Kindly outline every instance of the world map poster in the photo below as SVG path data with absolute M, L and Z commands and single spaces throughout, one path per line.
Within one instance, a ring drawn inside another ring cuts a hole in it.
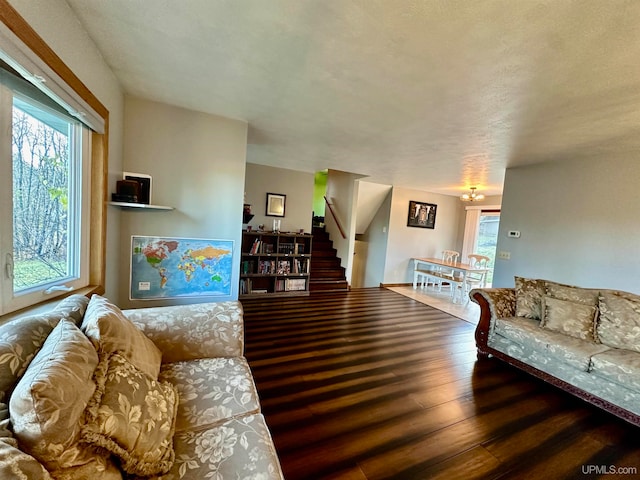
M 233 247 L 233 240 L 215 240 L 184 238 L 137 236 L 132 236 L 130 299 L 135 300 L 165 299 L 181 297 L 216 296 L 231 295 Z

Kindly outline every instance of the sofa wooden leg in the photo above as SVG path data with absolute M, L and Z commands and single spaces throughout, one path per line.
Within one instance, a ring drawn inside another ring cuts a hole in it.
M 478 350 L 477 353 L 477 360 L 481 361 L 482 360 L 486 360 L 490 358 L 492 356 L 489 354 Z

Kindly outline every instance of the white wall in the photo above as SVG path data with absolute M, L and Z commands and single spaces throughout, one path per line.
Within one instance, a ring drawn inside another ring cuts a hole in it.
M 640 162 L 637 158 L 619 159 L 576 160 L 508 169 L 506 173 L 498 245 L 498 250 L 511 252 L 511 260 L 496 260 L 493 286 L 514 286 L 514 275 L 546 279 L 588 287 L 611 288 L 640 293 L 640 198 L 638 192 L 640 177 Z M 520 230 L 521 238 L 515 239 L 506 237 L 507 230 Z
M 306 233 L 311 233 L 314 184 L 314 174 L 310 173 L 247 163 L 244 188 L 246 203 L 251 204 L 254 217 L 248 224 L 255 230 L 261 223 L 267 231 L 272 229 L 274 219 L 279 219 L 281 223 L 280 227 L 281 231 L 297 231 L 303 228 Z M 286 195 L 285 212 L 285 217 L 276 217 L 266 216 L 266 196 L 267 192 Z
M 390 190 L 371 221 L 367 230 L 362 236 L 362 240 L 367 243 L 366 254 L 366 262 L 364 268 L 363 282 L 362 287 L 366 288 L 371 287 L 378 287 L 383 282 L 385 269 L 389 230 L 389 222 L 391 207 L 392 193 Z
M 341 261 L 341 266 L 345 268 L 345 275 L 348 282 L 350 282 L 353 265 L 353 257 L 355 245 L 356 223 L 356 209 L 358 193 L 358 179 L 363 176 L 335 170 L 328 170 L 326 196 L 347 238 L 343 238 L 328 207 L 325 211 L 325 221 L 326 229 Z
M 183 303 L 237 299 L 238 291 L 244 184 L 248 124 L 245 122 L 188 110 L 138 98 L 127 96 L 125 104 L 124 170 L 153 175 L 153 203 L 175 207 L 175 211 L 123 211 L 120 240 L 122 254 L 118 261 L 120 272 L 120 305 L 131 307 L 174 304 L 178 301 L 129 301 L 130 243 L 132 235 L 222 239 L 234 240 L 232 291 L 229 297 L 186 298 Z
M 25 19 L 62 60 L 79 78 L 109 111 L 109 189 L 114 192 L 116 179 L 122 170 L 123 113 L 123 94 L 119 83 L 90 38 L 64 0 L 35 1 L 31 0 L 10 0 L 11 4 Z M 120 211 L 109 209 L 107 213 L 106 246 L 106 296 L 114 301 L 118 302 L 120 245 L 119 241 L 120 219 Z
M 457 246 L 459 218 L 461 214 L 459 197 L 455 197 L 428 192 L 394 187 L 392 191 L 392 198 L 389 222 L 389 230 L 384 277 L 381 283 L 388 284 L 408 283 L 413 281 L 413 264 L 410 258 L 417 257 L 439 257 L 443 249 L 451 249 Z M 437 204 L 435 228 L 431 229 L 411 227 L 407 227 L 409 200 Z

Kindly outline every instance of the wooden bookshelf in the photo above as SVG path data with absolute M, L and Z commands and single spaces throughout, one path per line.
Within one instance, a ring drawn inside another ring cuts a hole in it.
M 239 294 L 240 298 L 263 296 L 284 296 L 309 295 L 309 283 L 311 255 L 312 235 L 288 232 L 265 232 L 243 231 L 242 239 Z

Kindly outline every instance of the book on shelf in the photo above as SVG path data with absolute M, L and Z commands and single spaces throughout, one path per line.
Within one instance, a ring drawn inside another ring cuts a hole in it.
M 283 261 L 279 261 L 278 264 L 277 270 L 277 274 L 287 274 L 291 273 L 291 265 L 289 261 L 285 260 Z
M 241 270 L 242 274 L 250 274 L 255 273 L 254 262 L 245 260 L 246 261 L 242 261 L 241 266 Z
M 293 266 L 293 273 L 304 274 L 308 274 L 309 266 L 309 260 L 307 259 L 294 259 Z
M 293 243 L 280 243 L 278 247 L 278 253 L 285 254 L 293 254 L 295 249 L 294 245 L 296 245 Z
M 248 294 L 252 292 L 252 287 L 251 280 L 249 279 L 241 279 L 240 284 L 240 294 Z
M 255 239 L 249 253 L 252 254 L 257 254 L 259 250 L 261 242 L 259 239 Z
M 295 279 L 290 278 L 285 280 L 285 290 L 288 291 L 302 291 L 306 290 L 306 279 L 303 278 Z
M 274 274 L 276 270 L 276 262 L 271 260 L 260 261 L 259 269 L 258 273 L 261 274 Z

